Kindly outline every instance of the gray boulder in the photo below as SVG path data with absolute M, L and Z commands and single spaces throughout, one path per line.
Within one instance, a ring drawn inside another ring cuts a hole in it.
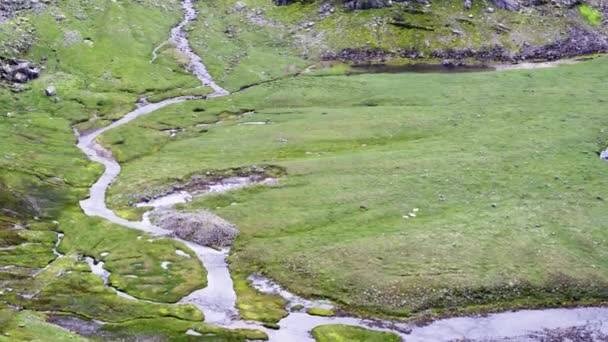
M 55 96 L 57 94 L 56 89 L 54 86 L 50 86 L 45 89 L 45 95 L 51 97 L 51 96 Z
M 192 212 L 184 212 L 173 209 L 160 209 L 153 214 L 151 219 L 154 224 L 164 229 L 173 231 L 173 235 L 185 240 L 194 242 L 204 246 L 217 246 L 221 247 L 230 246 L 238 235 L 238 231 L 237 227 L 216 215 L 206 210 L 200 210 Z

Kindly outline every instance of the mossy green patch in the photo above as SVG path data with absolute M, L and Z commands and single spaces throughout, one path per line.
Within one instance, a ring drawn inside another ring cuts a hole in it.
M 295 306 L 291 307 L 291 310 L 295 311 L 299 311 L 305 308 L 304 307 L 304 306 L 300 304 L 296 304 L 298 305 L 293 305 Z
M 308 314 L 316 316 L 329 317 L 335 316 L 335 311 L 334 309 L 314 308 L 310 308 L 306 310 Z
M 578 7 L 581 15 L 589 24 L 596 26 L 600 25 L 602 22 L 602 14 L 599 10 L 589 6 L 590 5 L 582 5 Z
M 200 311 L 192 305 L 168 305 L 156 304 L 122 298 L 109 288 L 105 286 L 99 277 L 91 273 L 87 264 L 79 260 L 77 255 L 69 255 L 57 260 L 57 264 L 46 270 L 36 278 L 33 298 L 29 301 L 23 300 L 20 304 L 29 309 L 77 314 L 78 316 L 110 322 L 123 322 L 138 318 L 173 317 L 194 321 L 202 321 L 203 317 Z
M 127 338 L 130 336 L 137 336 L 150 339 L 159 338 L 166 339 L 172 341 L 238 341 L 267 340 L 268 336 L 263 332 L 257 330 L 241 329 L 231 330 L 213 326 L 203 323 L 189 322 L 172 318 L 160 318 L 158 319 L 139 319 L 120 324 L 108 324 L 103 327 L 104 332 L 115 338 Z M 199 336 L 187 335 L 186 332 L 190 330 L 201 335 Z
M 324 325 L 316 327 L 312 330 L 312 334 L 316 342 L 394 342 L 398 342 L 402 340 L 398 335 L 391 333 L 371 330 L 355 326 L 341 325 Z
M 268 295 L 259 292 L 250 286 L 244 275 L 233 272 L 232 276 L 235 290 L 237 294 L 237 300 L 236 305 L 239 310 L 239 314 L 242 319 L 256 321 L 271 325 L 277 323 L 288 314 L 285 308 L 287 301 L 279 296 Z
M 123 228 L 99 219 L 89 218 L 77 212 L 66 210 L 61 219 L 61 229 L 67 234 L 59 250 L 63 252 L 76 252 L 94 257 L 105 262 L 105 268 L 112 273 L 109 280 L 113 286 L 138 298 L 161 302 L 175 302 L 195 290 L 202 288 L 206 285 L 206 272 L 197 256 L 183 244 L 167 238 L 157 238 L 135 230 Z M 176 254 L 179 249 L 191 256 L 189 258 Z M 169 269 L 164 269 L 161 264 L 166 261 L 172 265 Z M 89 234 L 76 232 L 88 228 Z
M 115 210 L 115 212 L 118 216 L 128 220 L 138 222 L 142 220 L 145 213 L 153 209 L 153 207 L 140 207 L 130 206 L 126 206 L 119 209 Z

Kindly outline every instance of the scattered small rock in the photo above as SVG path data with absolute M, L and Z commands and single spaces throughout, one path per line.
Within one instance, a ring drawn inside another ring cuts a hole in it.
M 56 96 L 57 92 L 56 93 L 56 88 L 54 86 L 50 86 L 45 89 L 45 95 L 50 97 L 52 96 Z
M 248 5 L 240 1 L 235 4 L 235 10 L 239 12 L 246 8 L 247 6 Z

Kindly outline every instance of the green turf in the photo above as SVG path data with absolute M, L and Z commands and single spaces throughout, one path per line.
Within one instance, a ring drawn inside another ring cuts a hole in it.
M 109 322 L 123 322 L 138 318 L 172 317 L 192 321 L 202 321 L 203 317 L 200 311 L 192 305 L 163 305 L 132 300 L 119 297 L 114 291 L 103 285 L 102 280 L 97 276 L 92 274 L 87 264 L 76 260 L 77 255 L 69 255 L 64 258 L 59 259 L 48 269 L 37 277 L 32 291 L 35 295 L 30 301 L 22 300 L 21 304 L 27 308 L 36 310 L 75 314 L 82 317 Z
M 268 340 L 267 335 L 261 331 L 245 329 L 237 329 L 231 330 L 212 326 L 204 323 L 188 322 L 171 318 L 161 318 L 157 319 L 141 319 L 119 324 L 110 324 L 103 327 L 104 333 L 109 333 L 112 338 L 121 340 L 130 336 L 138 336 L 143 339 L 148 340 L 154 340 L 159 337 L 161 340 L 178 341 L 235 341 Z M 196 336 L 186 335 L 187 330 L 192 330 L 202 335 Z
M 330 317 L 335 316 L 335 310 L 331 309 L 315 308 L 311 308 L 307 310 L 308 315 L 309 314 L 315 316 Z
M 124 206 L 131 195 L 143 192 L 150 184 L 161 184 L 194 173 L 258 164 L 275 164 L 287 168 L 277 187 L 260 187 L 198 199 L 185 208 L 209 208 L 241 228 L 230 262 L 242 274 L 259 270 L 300 295 L 328 297 L 350 308 L 403 316 L 429 309 L 491 304 L 498 306 L 556 305 L 605 297 L 608 263 L 604 249 L 606 224 L 603 217 L 606 166 L 596 155 L 606 145 L 597 143 L 608 124 L 603 113 L 606 58 L 580 64 L 544 70 L 459 74 L 416 74 L 303 77 L 266 84 L 228 98 L 171 106 L 111 133 L 125 135 L 123 143 L 110 146 L 118 155 L 141 142 L 129 139 L 130 130 L 138 126 L 138 138 L 151 139 L 156 131 L 145 128 L 160 123 L 187 128 L 188 133 L 161 144 L 154 153 L 144 153 L 124 164 L 123 173 L 111 189 L 110 201 L 116 209 Z M 200 117 L 255 108 L 255 113 L 207 126 L 203 134 L 194 130 Z M 239 125 L 248 121 L 269 121 L 268 126 Z
M 246 279 L 247 275 L 239 274 L 236 270 L 232 270 L 232 275 L 235 291 L 238 295 L 236 304 L 241 318 L 247 320 L 251 320 L 273 325 L 277 323 L 288 314 L 285 308 L 287 301 L 280 296 L 276 296 L 264 294 L 257 291 L 251 287 Z
M 370 330 L 358 327 L 343 325 L 323 325 L 317 327 L 312 330 L 312 334 L 317 342 L 393 342 L 397 342 L 401 341 L 400 337 L 395 334 L 384 332 Z
M 238 90 L 242 87 L 294 74 L 301 70 L 311 63 L 300 58 L 301 51 L 294 44 L 290 34 L 285 28 L 271 24 L 255 25 L 247 15 L 252 8 L 239 12 L 234 9 L 236 1 L 211 0 L 195 2 L 200 19 L 189 26 L 190 41 L 193 48 L 202 58 L 208 69 L 214 77 L 215 81 L 230 91 Z M 270 1 L 264 4 L 271 5 Z

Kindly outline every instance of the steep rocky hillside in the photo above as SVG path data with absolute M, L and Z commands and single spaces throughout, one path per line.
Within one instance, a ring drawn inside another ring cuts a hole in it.
M 324 61 L 411 63 L 415 62 L 452 64 L 510 62 L 529 60 L 551 60 L 608 51 L 608 5 L 599 0 L 370 0 L 211 0 L 196 2 L 197 9 L 203 14 L 198 22 L 192 25 L 190 32 L 194 47 L 203 57 L 216 77 L 238 85 L 244 76 L 249 84 L 300 70 L 307 64 Z M 24 62 L 14 59 L 24 55 L 39 35 L 27 18 L 28 13 L 50 13 L 59 24 L 65 20 L 78 22 L 87 19 L 87 13 L 74 13 L 74 17 L 66 17 L 61 8 L 75 7 L 68 1 L 38 0 L 0 0 L 0 55 L 10 67 L 3 74 L 14 81 L 14 66 Z M 252 65 L 268 59 L 275 61 L 261 69 Z M 74 32 L 64 32 L 66 39 L 83 40 Z M 135 1 L 155 6 L 163 5 L 153 1 Z M 246 75 L 238 71 L 239 67 L 250 74 Z M 255 59 L 255 63 L 246 63 L 247 59 Z
M 249 22 L 262 26 L 273 25 L 282 27 L 293 35 L 295 45 L 305 52 L 305 57 L 327 60 L 340 60 L 360 62 L 404 58 L 408 60 L 420 60 L 450 63 L 455 61 L 462 62 L 473 60 L 505 62 L 535 59 L 548 60 L 607 51 L 608 47 L 606 36 L 606 16 L 608 6 L 597 0 L 418 0 L 361 0 L 317 1 L 275 0 L 271 5 L 266 1 L 243 0 L 234 2 L 235 11 L 244 12 Z

